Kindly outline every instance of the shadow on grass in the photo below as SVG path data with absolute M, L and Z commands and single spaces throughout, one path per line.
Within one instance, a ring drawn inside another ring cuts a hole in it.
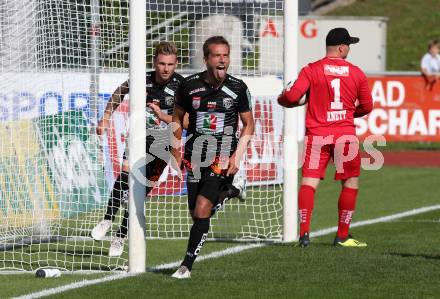
M 312 239 L 309 246 L 305 248 L 299 247 L 299 243 L 297 241 L 288 243 L 284 243 L 280 242 L 276 243 L 268 244 L 268 246 L 275 246 L 286 247 L 290 247 L 301 250 L 308 250 L 314 248 L 314 247 L 319 248 L 323 248 L 336 247 L 332 244 L 334 243 L 324 242 L 326 241 L 320 241 Z
M 425 254 L 418 254 L 408 253 L 404 253 L 390 252 L 392 253 L 387 253 L 392 256 L 396 256 L 406 258 L 420 258 L 429 259 L 440 260 L 440 254 L 433 255 Z
M 158 269 L 150 269 L 152 268 L 147 269 L 147 272 L 159 275 L 168 276 L 170 276 L 176 271 L 177 267 L 176 268 Z

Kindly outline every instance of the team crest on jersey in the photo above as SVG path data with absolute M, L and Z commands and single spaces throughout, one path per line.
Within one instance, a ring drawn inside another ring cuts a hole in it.
M 324 71 L 325 75 L 338 76 L 345 76 L 343 77 L 349 76 L 349 68 L 348 66 L 344 66 L 332 65 L 325 64 L 324 67 Z
M 165 97 L 165 104 L 168 106 L 173 106 L 174 104 L 174 98 L 169 96 Z
M 224 108 L 229 109 L 232 107 L 233 103 L 233 99 L 231 98 L 224 98 L 223 100 L 223 104 Z
M 192 97 L 192 106 L 195 110 L 196 109 L 200 108 L 201 97 L 199 96 L 196 96 Z

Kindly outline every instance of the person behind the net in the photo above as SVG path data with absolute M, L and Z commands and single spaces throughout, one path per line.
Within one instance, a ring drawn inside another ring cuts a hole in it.
M 179 279 L 190 278 L 193 264 L 207 238 L 210 225 L 210 219 L 217 204 L 222 200 L 223 192 L 227 190 L 238 170 L 240 161 L 254 132 L 254 123 L 251 106 L 251 96 L 245 83 L 227 73 L 230 61 L 230 47 L 228 42 L 223 36 L 213 36 L 204 41 L 203 52 L 206 70 L 185 78 L 179 88 L 173 115 L 174 136 L 172 152 L 174 159 L 174 168 L 178 170 L 182 160 L 180 152 L 182 129 L 182 123 L 185 113 L 189 113 L 188 135 L 184 150 L 183 165 L 187 168 L 188 208 L 193 221 L 189 237 L 186 254 L 181 264 L 172 276 Z M 237 133 L 239 118 L 243 126 L 238 139 Z
M 146 142 L 147 156 L 146 174 L 148 182 L 146 188 L 147 195 L 151 190 L 153 183 L 158 180 L 170 157 L 167 147 L 170 142 L 170 132 L 167 125 L 171 122 L 177 88 L 183 79 L 181 75 L 175 72 L 178 63 L 176 46 L 170 42 L 161 42 L 155 47 L 154 60 L 154 70 L 146 73 L 146 100 L 147 130 Z M 122 170 L 115 182 L 109 198 L 107 208 L 103 219 L 91 230 L 91 236 L 96 240 L 102 240 L 110 229 L 122 202 L 126 201 L 128 197 L 128 179 L 129 175 L 128 160 L 124 152 Z M 118 87 L 112 95 L 106 107 L 102 118 L 99 122 L 97 128 L 97 134 L 101 135 L 109 128 L 111 116 L 129 92 L 129 81 L 127 80 Z M 128 231 L 128 209 L 126 208 L 122 218 L 122 222 L 116 234 L 112 239 L 109 251 L 109 256 L 120 256 L 123 251 L 125 238 Z
M 420 65 L 421 73 L 425 81 L 425 88 L 431 91 L 434 85 L 440 78 L 440 42 L 437 40 L 431 40 L 428 45 L 428 52 L 424 54 L 421 60 Z
M 355 208 L 359 185 L 360 167 L 359 144 L 355 134 L 354 118 L 364 116 L 372 110 L 372 99 L 366 76 L 361 69 L 345 60 L 350 50 L 350 45 L 359 42 L 359 38 L 350 36 L 346 28 L 334 28 L 328 32 L 326 39 L 326 56 L 318 61 L 309 64 L 302 69 L 293 85 L 289 84 L 278 98 L 279 104 L 287 108 L 294 107 L 308 102 L 306 116 L 306 136 L 304 146 L 304 161 L 302 169 L 302 178 L 298 198 L 298 205 L 300 221 L 300 230 L 299 247 L 305 247 L 309 245 L 310 224 L 314 202 L 315 192 L 320 182 L 324 178 L 327 165 L 331 158 L 334 162 L 336 167 L 335 180 L 340 180 L 342 189 L 339 195 L 338 208 L 338 227 L 334 242 L 334 246 L 355 247 L 364 247 L 368 244 L 354 239 L 349 233 L 349 227 Z

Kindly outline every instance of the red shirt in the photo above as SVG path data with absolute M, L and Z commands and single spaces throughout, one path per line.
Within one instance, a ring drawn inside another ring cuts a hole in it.
M 297 79 L 292 86 L 285 91 L 278 99 L 279 103 L 284 106 L 290 106 L 298 102 L 305 93 L 308 100 L 306 119 L 306 135 L 316 135 L 323 136 L 334 135 L 335 137 L 343 135 L 355 135 L 354 117 L 360 117 L 369 113 L 372 109 L 372 98 L 365 74 L 356 66 L 341 58 L 330 57 L 326 57 L 313 63 L 309 64 L 302 69 Z M 358 107 L 356 102 L 358 99 L 359 102 Z

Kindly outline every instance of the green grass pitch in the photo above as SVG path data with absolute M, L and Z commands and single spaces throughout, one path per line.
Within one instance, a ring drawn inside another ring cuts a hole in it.
M 194 265 L 191 281 L 175 281 L 169 277 L 173 269 L 150 272 L 135 277 L 99 284 L 54 295 L 53 298 L 110 297 L 119 296 L 149 298 L 164 298 L 175 296 L 186 298 L 197 294 L 203 297 L 247 297 L 350 298 L 354 297 L 369 298 L 412 298 L 416 297 L 435 298 L 439 293 L 438 278 L 440 274 L 440 239 L 438 235 L 440 224 L 440 210 L 399 219 L 389 222 L 354 228 L 351 232 L 370 246 L 364 249 L 345 249 L 332 247 L 333 234 L 313 239 L 311 247 L 303 250 L 293 245 L 269 244 L 261 248 L 248 250 L 241 253 L 203 261 Z M 364 171 L 361 178 L 361 189 L 354 221 L 366 220 L 427 206 L 438 204 L 439 196 L 434 187 L 438 182 L 439 168 L 408 168 L 386 167 L 379 171 Z M 12 275 L 3 275 L 0 284 L 0 299 L 26 294 L 85 280 L 90 280 L 112 274 L 66 275 L 53 279 L 37 279 L 32 274 Z M 331 179 L 332 173 L 329 169 L 328 179 L 323 182 L 317 194 L 312 225 L 313 232 L 336 225 L 338 184 Z M 152 240 L 147 242 L 148 267 L 177 261 L 183 256 L 186 246 L 186 240 Z M 232 242 L 207 242 L 201 255 L 242 244 Z

